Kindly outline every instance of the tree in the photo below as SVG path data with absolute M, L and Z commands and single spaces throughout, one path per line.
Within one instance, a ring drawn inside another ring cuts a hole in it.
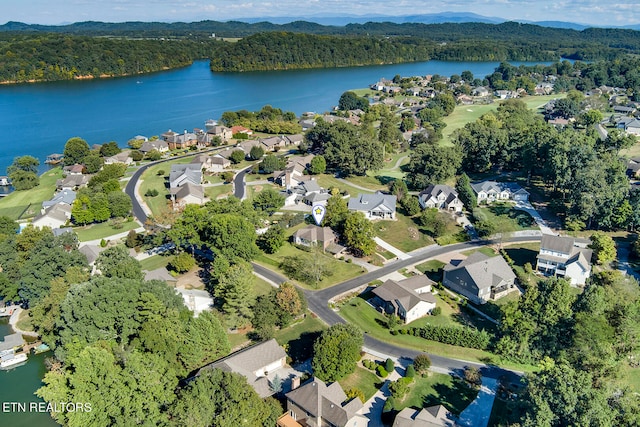
M 327 276 L 330 276 L 333 272 L 329 265 L 327 257 L 321 253 L 321 249 L 315 248 L 316 253 L 310 254 L 306 254 L 299 256 L 287 256 L 282 259 L 280 266 L 287 276 L 294 279 L 300 280 L 314 287 Z
M 355 93 L 351 91 L 345 91 L 341 96 L 338 103 L 338 108 L 343 111 L 353 110 L 360 109 L 366 112 L 369 107 L 369 100 L 364 97 L 360 97 Z
M 356 364 L 360 357 L 360 353 L 364 340 L 362 331 L 350 324 L 337 324 L 324 331 L 314 344 L 314 353 L 312 364 L 314 375 L 324 381 L 336 381 L 355 371 Z
M 225 183 L 231 183 L 235 175 L 233 171 L 226 171 L 221 173 L 221 177 Z
M 90 153 L 90 148 L 88 144 L 84 139 L 77 137 L 73 137 L 68 140 L 65 145 L 64 152 L 63 151 L 65 165 L 83 164 L 85 159 Z
M 282 158 L 270 153 L 266 155 L 260 164 L 261 173 L 270 174 L 278 170 L 283 170 L 286 165 L 286 161 Z
M 262 191 L 255 195 L 253 199 L 253 205 L 256 210 L 265 212 L 269 215 L 273 215 L 276 211 L 284 206 L 285 202 L 285 197 L 279 192 L 275 190 L 269 188 Z
M 594 258 L 597 264 L 604 265 L 609 263 L 615 260 L 617 255 L 615 243 L 611 237 L 601 232 L 595 232 L 590 238 L 592 243 L 588 246 L 594 250 Z
M 264 155 L 264 149 L 260 146 L 258 145 L 251 147 L 249 157 L 253 160 L 257 160 L 261 159 Z
M 400 203 L 406 212 L 407 215 L 412 216 L 416 215 L 421 212 L 421 208 L 417 197 L 411 196 L 407 196 L 409 197 L 404 197 Z
M 324 226 L 328 226 L 338 231 L 341 231 L 348 213 L 349 213 L 347 203 L 338 191 L 334 191 L 328 200 L 325 209 L 325 214 L 322 225 Z
M 344 224 L 344 236 L 346 244 L 349 246 L 356 256 L 367 256 L 375 252 L 376 244 L 373 238 L 375 234 L 372 223 L 366 219 L 363 213 L 359 212 L 351 212 L 347 214 Z
M 197 264 L 194 258 L 190 253 L 182 252 L 177 255 L 168 263 L 168 267 L 178 273 L 183 273 L 187 272 L 193 268 Z
M 383 145 L 378 141 L 366 134 L 364 130 L 352 124 L 340 121 L 330 125 L 327 136 L 327 141 L 325 145 L 323 154 L 327 164 L 327 168 L 339 171 L 345 175 L 363 175 L 369 170 L 376 170 L 382 167 L 383 159 Z
M 231 349 L 226 331 L 217 315 L 210 311 L 206 310 L 200 313 L 197 317 L 190 317 L 186 324 L 184 336 L 185 344 L 179 348 L 180 353 L 179 357 L 182 363 L 188 371 L 201 367 L 228 354 Z
M 232 163 L 237 164 L 241 162 L 245 159 L 245 152 L 241 150 L 237 149 L 232 151 L 229 157 Z
M 226 274 L 220 277 L 218 284 L 214 287 L 214 296 L 221 301 L 221 309 L 227 317 L 228 322 L 231 327 L 240 327 L 246 325 L 252 316 L 251 307 L 255 299 L 254 292 L 254 277 L 250 265 L 245 262 L 241 262 L 230 267 Z
M 6 216 L 0 216 L 0 242 L 10 237 L 14 236 L 18 233 L 19 229 L 19 225 L 17 222 Z
M 459 198 L 462 202 L 467 210 L 471 212 L 476 208 L 477 204 L 477 199 L 475 193 L 472 188 L 469 177 L 463 172 L 456 180 L 456 189 Z
M 100 147 L 100 151 L 99 152 L 101 157 L 109 157 L 114 156 L 120 153 L 121 151 L 116 141 L 110 141 L 112 142 L 105 143 Z
M 220 214 L 214 216 L 206 223 L 202 229 L 202 241 L 209 245 L 216 255 L 223 255 L 232 260 L 238 258 L 249 261 L 259 254 L 259 250 L 256 244 L 257 235 L 253 226 L 246 217 L 232 214 Z
M 162 153 L 155 149 L 154 149 L 146 153 L 146 158 L 151 161 L 156 161 L 161 159 L 162 157 Z
M 430 144 L 421 144 L 410 154 L 410 161 L 407 167 L 407 181 L 410 186 L 417 189 L 423 189 L 431 183 L 440 183 L 454 177 L 461 163 L 461 155 L 455 147 L 442 147 Z
M 312 174 L 316 175 L 325 173 L 326 169 L 326 161 L 323 155 L 317 155 L 311 160 L 310 165 L 310 170 Z
M 281 248 L 284 243 L 286 238 L 283 228 L 277 225 L 270 227 L 266 232 L 259 236 L 258 235 L 257 243 L 260 248 L 267 253 L 272 254 L 276 252 Z
M 28 190 L 33 188 L 39 185 L 39 178 L 36 174 L 32 172 L 28 172 L 21 170 L 17 170 L 8 175 L 11 180 L 12 185 L 16 191 Z
M 389 190 L 391 194 L 396 196 L 398 202 L 402 202 L 404 198 L 408 195 L 408 189 L 406 183 L 401 179 L 395 179 L 390 182 L 389 186 Z
M 15 172 L 18 171 L 30 172 L 36 175 L 38 171 L 38 167 L 40 163 L 38 159 L 29 155 L 14 158 L 13 162 L 7 169 L 7 175 L 10 175 Z
M 293 285 L 287 282 L 281 284 L 275 293 L 275 301 L 280 310 L 292 318 L 301 315 L 306 309 L 306 302 L 303 293 L 300 291 Z
M 95 262 L 96 267 L 104 277 L 125 279 L 142 280 L 144 275 L 139 261 L 129 255 L 128 249 L 124 246 L 116 246 L 106 249 L 99 254 Z
M 427 354 L 421 354 L 415 357 L 413 362 L 413 366 L 416 372 L 421 375 L 425 375 L 428 371 L 431 365 L 431 360 Z
M 91 153 L 84 158 L 84 164 L 86 171 L 86 173 L 90 174 L 94 174 L 98 172 L 102 168 L 104 163 L 104 159 L 95 153 Z
M 132 203 L 130 197 L 121 191 L 113 191 L 106 194 L 111 217 L 118 217 L 122 218 L 127 217 L 130 213 L 132 209 Z

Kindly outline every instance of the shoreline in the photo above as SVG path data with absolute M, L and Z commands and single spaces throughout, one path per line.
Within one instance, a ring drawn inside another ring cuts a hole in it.
M 17 325 L 20 315 L 24 309 L 18 306 L 12 306 L 15 307 L 13 312 L 9 318 L 9 324 L 15 333 L 19 333 L 22 335 L 37 338 L 40 336 L 35 332 L 25 331 L 20 329 Z

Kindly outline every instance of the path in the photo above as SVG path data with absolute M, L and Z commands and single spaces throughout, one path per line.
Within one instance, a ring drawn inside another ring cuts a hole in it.
M 402 377 L 398 371 L 403 368 L 396 366 L 393 372 L 386 378 L 384 383 L 372 397 L 365 402 L 363 407 L 358 412 L 369 419 L 368 427 L 384 427 L 382 420 L 382 414 L 385 403 L 388 397 L 391 395 L 389 391 L 389 383 Z M 385 360 L 385 356 L 380 359 Z
M 487 427 L 491 413 L 498 385 L 497 379 L 482 377 L 482 386 L 476 398 L 459 416 L 458 425 L 465 427 Z
M 377 191 L 373 189 L 364 187 L 351 182 L 346 180 L 342 178 L 335 178 L 339 181 L 345 184 L 360 190 L 370 193 Z
M 399 169 L 401 162 L 410 157 L 408 156 L 402 156 L 404 157 L 400 157 L 396 162 L 396 163 L 392 169 L 389 170 L 394 170 Z
M 550 228 L 546 223 L 546 222 L 540 215 L 534 207 L 527 201 L 519 201 L 515 204 L 514 208 L 518 210 L 522 210 L 530 214 L 536 223 L 539 227 L 541 232 L 544 234 L 556 235 L 557 233 Z
M 378 237 L 374 237 L 374 241 L 375 241 L 377 245 L 388 251 L 392 253 L 401 260 L 405 260 L 411 258 L 411 255 L 408 254 L 396 248 Z
M 10 324 L 15 333 L 20 333 L 20 334 L 32 337 L 38 337 L 39 335 L 35 332 L 21 330 L 17 325 L 20 315 L 20 314 L 23 310 L 19 306 L 14 308 L 14 310 L 9 320 L 9 324 Z

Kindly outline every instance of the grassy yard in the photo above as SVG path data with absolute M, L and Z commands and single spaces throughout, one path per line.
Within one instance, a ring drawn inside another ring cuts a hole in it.
M 370 399 L 377 391 L 384 381 L 370 370 L 360 367 L 356 367 L 356 371 L 338 382 L 345 391 L 351 388 L 357 388 L 363 392 L 366 400 Z
M 442 268 L 446 265 L 444 262 L 436 260 L 430 260 L 420 264 L 416 265 L 415 269 L 428 276 L 432 280 L 436 282 L 441 282 L 443 277 Z
M 321 175 L 317 175 L 316 179 L 321 187 L 328 189 L 335 187 L 339 188 L 342 191 L 346 190 L 351 196 L 355 196 L 359 193 L 373 193 L 377 190 L 373 188 L 369 191 L 364 191 L 337 179 L 333 175 L 323 174 Z M 366 188 L 370 187 L 362 185 Z
M 313 287 L 313 289 L 322 289 L 352 278 L 358 276 L 362 271 L 362 267 L 355 264 L 339 260 L 329 255 L 320 254 L 328 265 L 328 269 L 333 273 L 318 283 L 317 288 Z M 265 266 L 282 274 L 285 274 L 279 266 L 284 257 L 292 256 L 297 257 L 308 255 L 308 253 L 299 249 L 287 242 L 283 247 L 274 254 L 260 254 L 255 261 Z M 293 280 L 292 281 L 305 288 L 312 289 L 309 285 Z
M 20 313 L 19 318 L 17 324 L 17 328 L 23 331 L 30 331 L 30 332 L 34 331 L 34 328 L 32 323 L 32 319 L 29 314 L 29 310 L 24 310 Z
M 169 192 L 166 182 L 170 172 L 172 164 L 188 164 L 193 160 L 192 156 L 155 165 L 147 169 L 142 175 L 140 180 L 139 193 L 143 198 L 145 202 L 150 209 L 153 216 L 160 216 L 162 210 L 166 208 Z M 158 191 L 158 195 L 153 197 L 145 196 L 146 192 L 154 189 Z
M 308 313 L 304 319 L 300 322 L 294 324 L 284 329 L 277 331 L 274 337 L 280 345 L 285 345 L 288 355 L 295 361 L 303 361 L 312 356 L 313 343 L 327 327 L 324 323 L 312 315 Z
M 173 255 L 154 255 L 141 261 L 140 262 L 141 266 L 143 270 L 151 271 L 159 268 L 166 267 L 171 260 L 173 259 Z
M 233 188 L 231 184 L 226 184 L 222 185 L 209 187 L 205 187 L 205 195 L 211 200 L 221 199 L 233 194 Z
M 432 238 L 420 231 L 419 226 L 409 217 L 396 213 L 397 221 L 377 221 L 373 223 L 374 228 L 376 235 L 386 242 L 403 251 L 409 252 L 419 248 L 433 244 L 434 240 Z
M 435 373 L 425 377 L 416 376 L 415 381 L 410 386 L 410 390 L 403 400 L 400 401 L 396 400 L 394 409 L 399 411 L 407 407 L 420 408 L 441 404 L 454 414 L 458 415 L 474 400 L 477 395 L 477 390 L 470 387 L 462 380 L 447 374 L 439 374 Z
M 111 236 L 138 228 L 140 225 L 135 221 L 126 221 L 121 223 L 122 227 L 115 229 L 111 221 L 106 221 L 106 222 L 79 227 L 75 227 L 74 230 L 78 236 L 79 241 L 83 242 L 88 241 L 106 238 Z
M 272 189 L 278 191 L 282 190 L 280 189 L 282 188 L 274 184 L 261 184 L 257 185 L 248 185 L 244 188 L 246 188 L 246 198 L 250 200 L 254 198 L 256 194 L 264 190 L 268 189 Z
M 0 216 L 6 216 L 14 220 L 29 218 L 34 216 L 40 212 L 42 202 L 51 199 L 56 189 L 56 181 L 62 178 L 62 168 L 58 167 L 46 172 L 40 176 L 40 182 L 38 186 L 32 189 L 24 191 L 15 191 L 5 197 L 0 198 Z
M 363 300 L 357 297 L 344 304 L 340 308 L 340 315 L 349 322 L 355 324 L 374 338 L 400 346 L 416 350 L 458 359 L 484 363 L 493 364 L 523 371 L 532 371 L 535 367 L 527 365 L 516 364 L 502 360 L 499 356 L 486 351 L 444 344 L 409 335 L 391 335 L 386 327 L 386 318 Z M 442 314 L 438 316 L 429 316 L 414 322 L 409 326 L 419 326 L 426 322 L 435 322 L 435 324 L 444 324 L 459 323 L 463 319 L 469 319 L 467 315 L 463 315 L 438 298 L 437 305 L 443 308 Z
M 537 228 L 532 217 L 526 212 L 514 209 L 510 203 L 494 203 L 487 207 L 476 207 L 473 214 L 475 218 L 485 220 L 495 225 L 496 232 L 503 233 L 507 233 L 527 229 L 532 229 Z

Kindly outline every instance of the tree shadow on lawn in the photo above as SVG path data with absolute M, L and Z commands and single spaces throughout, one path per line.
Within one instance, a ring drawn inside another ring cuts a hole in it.
M 288 342 L 288 354 L 292 359 L 294 363 L 305 361 L 313 356 L 313 344 L 320 336 L 322 332 L 320 331 L 315 331 L 313 332 L 304 332 L 299 337 Z
M 391 182 L 397 179 L 397 178 L 392 177 L 388 176 L 376 175 L 375 178 L 383 185 L 387 185 Z
M 536 258 L 538 254 L 535 250 L 523 248 L 505 248 L 505 251 L 509 257 L 513 260 L 516 265 L 523 266 L 527 262 L 534 266 L 536 263 Z
M 451 383 L 446 384 L 440 383 L 433 386 L 434 394 L 425 395 L 422 400 L 423 407 L 427 407 L 442 404 L 451 412 L 458 415 L 476 398 L 478 391 L 468 386 L 465 381 L 454 376 Z

